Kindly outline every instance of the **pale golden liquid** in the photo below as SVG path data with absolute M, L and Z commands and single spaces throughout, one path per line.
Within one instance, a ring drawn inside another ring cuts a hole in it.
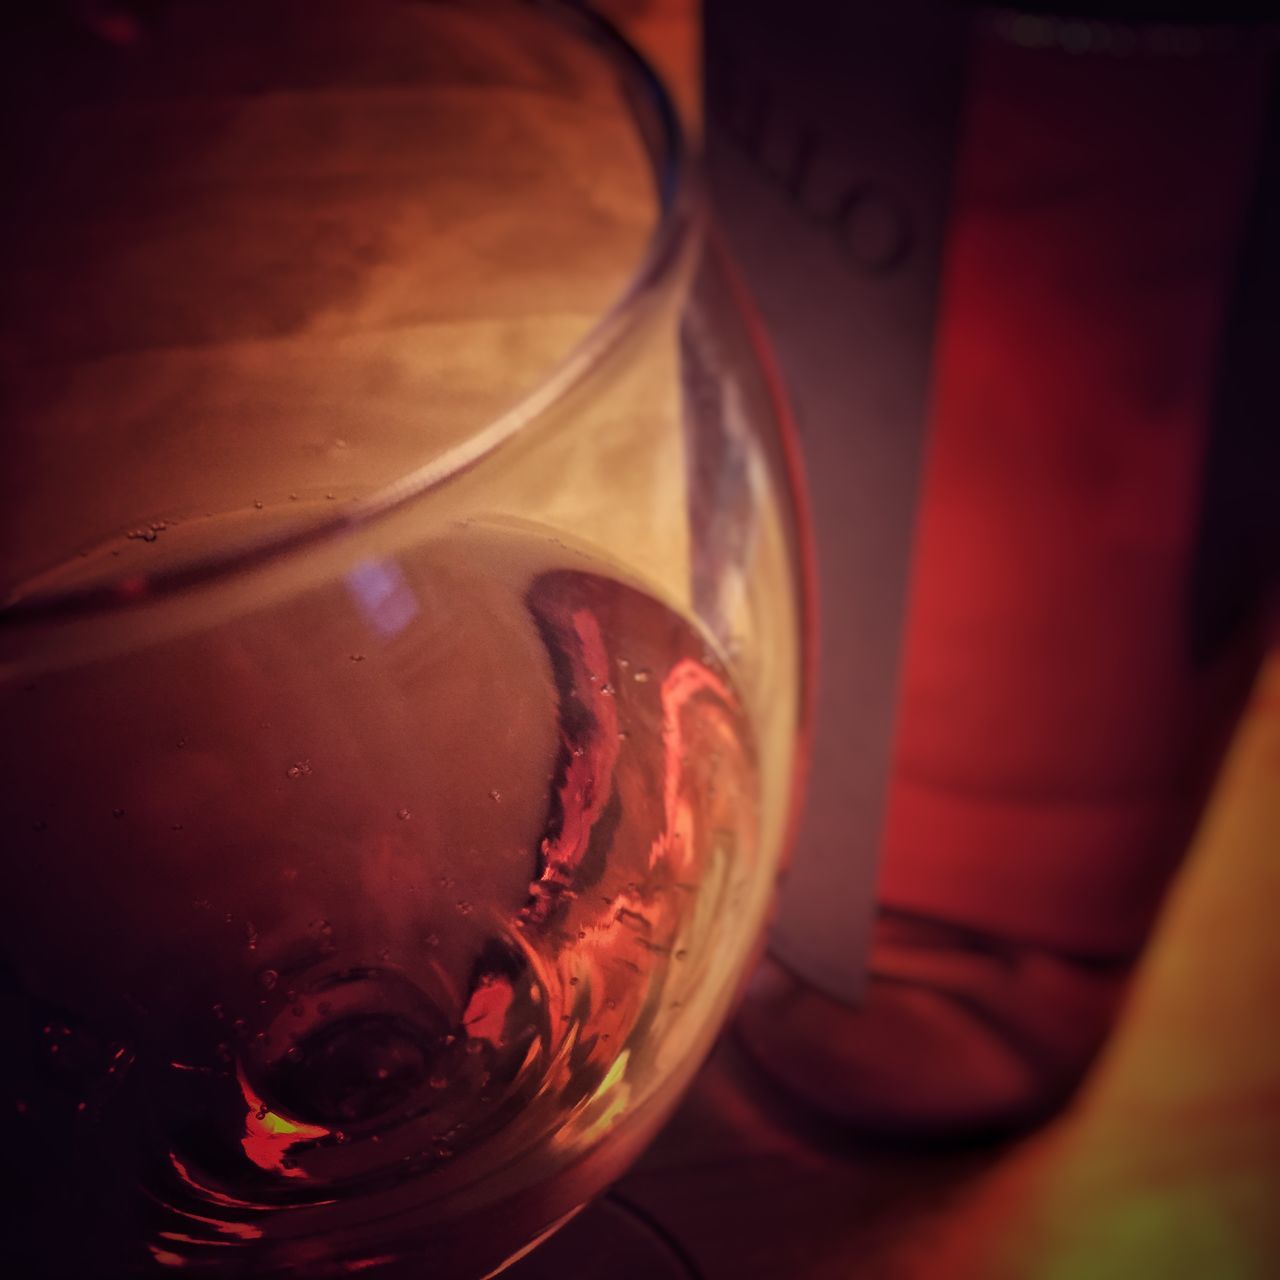
M 624 1161 L 664 1114 L 714 1034 L 761 919 L 777 817 L 764 814 L 752 720 L 732 679 L 700 628 L 624 574 L 532 526 L 459 525 L 409 554 L 359 563 L 340 579 L 205 628 L 0 688 L 4 732 L 0 816 L 8 846 L 2 932 L 7 970 L 5 1094 L 28 1196 L 10 1252 L 42 1260 L 48 1275 L 122 1275 L 180 1267 L 251 1274 L 327 1260 L 411 1257 L 418 1238 L 442 1238 L 465 1213 L 533 1194 L 597 1147 Z M 80 1195 L 76 1239 L 57 1232 Z M 504 1224 L 492 1219 L 491 1253 Z

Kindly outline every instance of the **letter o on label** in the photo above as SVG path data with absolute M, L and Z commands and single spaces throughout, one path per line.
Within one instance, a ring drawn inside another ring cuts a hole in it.
M 855 264 L 873 274 L 886 273 L 900 265 L 909 255 L 915 240 L 915 232 L 909 211 L 899 197 L 892 192 L 864 182 L 852 188 L 845 196 L 836 212 L 833 225 L 846 251 Z

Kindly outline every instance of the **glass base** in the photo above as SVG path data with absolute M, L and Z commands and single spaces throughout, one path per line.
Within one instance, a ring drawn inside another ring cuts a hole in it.
M 995 1139 L 1037 1124 L 1063 1104 L 1080 1082 L 1111 1027 L 1130 970 L 1128 960 L 1090 961 L 900 914 L 878 920 L 865 995 L 858 1007 L 845 1005 L 817 990 L 769 956 L 754 976 L 734 1027 L 747 1053 L 772 1081 L 828 1119 L 868 1137 L 916 1142 Z
M 544 1243 L 500 1273 L 504 1280 L 699 1280 L 699 1271 L 680 1245 L 642 1211 L 614 1196 L 608 1196 L 590 1205 Z

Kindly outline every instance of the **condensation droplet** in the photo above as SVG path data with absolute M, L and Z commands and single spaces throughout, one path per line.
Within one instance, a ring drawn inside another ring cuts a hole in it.
M 396 816 L 399 821 L 407 821 L 411 819 L 413 813 L 407 808 L 402 808 L 397 811 Z
M 313 772 L 311 764 L 309 760 L 300 760 L 289 767 L 286 771 L 288 778 L 295 779 L 310 776 Z
M 466 916 L 470 915 L 473 909 L 472 905 L 467 899 L 459 899 L 456 903 L 456 908 L 461 915 Z
M 501 793 L 496 789 L 491 789 L 488 794 L 491 800 L 495 802 L 501 801 Z
M 269 991 L 275 988 L 279 979 L 279 972 L 271 968 L 267 968 L 260 971 L 258 978 L 259 985 L 265 990 Z
M 439 936 L 433 932 L 424 936 L 422 940 L 423 945 L 429 948 L 434 948 L 439 946 L 440 942 Z

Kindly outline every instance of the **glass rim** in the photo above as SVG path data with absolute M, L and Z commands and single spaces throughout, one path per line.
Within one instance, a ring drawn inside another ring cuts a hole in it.
M 75 619 L 157 602 L 193 587 L 209 584 L 365 527 L 419 499 L 473 468 L 510 440 L 533 427 L 606 361 L 613 349 L 641 324 L 646 302 L 674 275 L 694 234 L 702 206 L 700 183 L 690 138 L 671 93 L 658 71 L 614 23 L 583 0 L 512 0 L 517 6 L 540 12 L 605 61 L 612 70 L 631 121 L 639 135 L 654 184 L 657 206 L 654 224 L 624 286 L 569 349 L 514 404 L 471 430 L 463 440 L 325 518 L 266 536 L 245 546 L 211 553 L 155 570 L 147 576 L 124 575 L 100 583 L 12 595 L 0 601 L 0 625 Z

